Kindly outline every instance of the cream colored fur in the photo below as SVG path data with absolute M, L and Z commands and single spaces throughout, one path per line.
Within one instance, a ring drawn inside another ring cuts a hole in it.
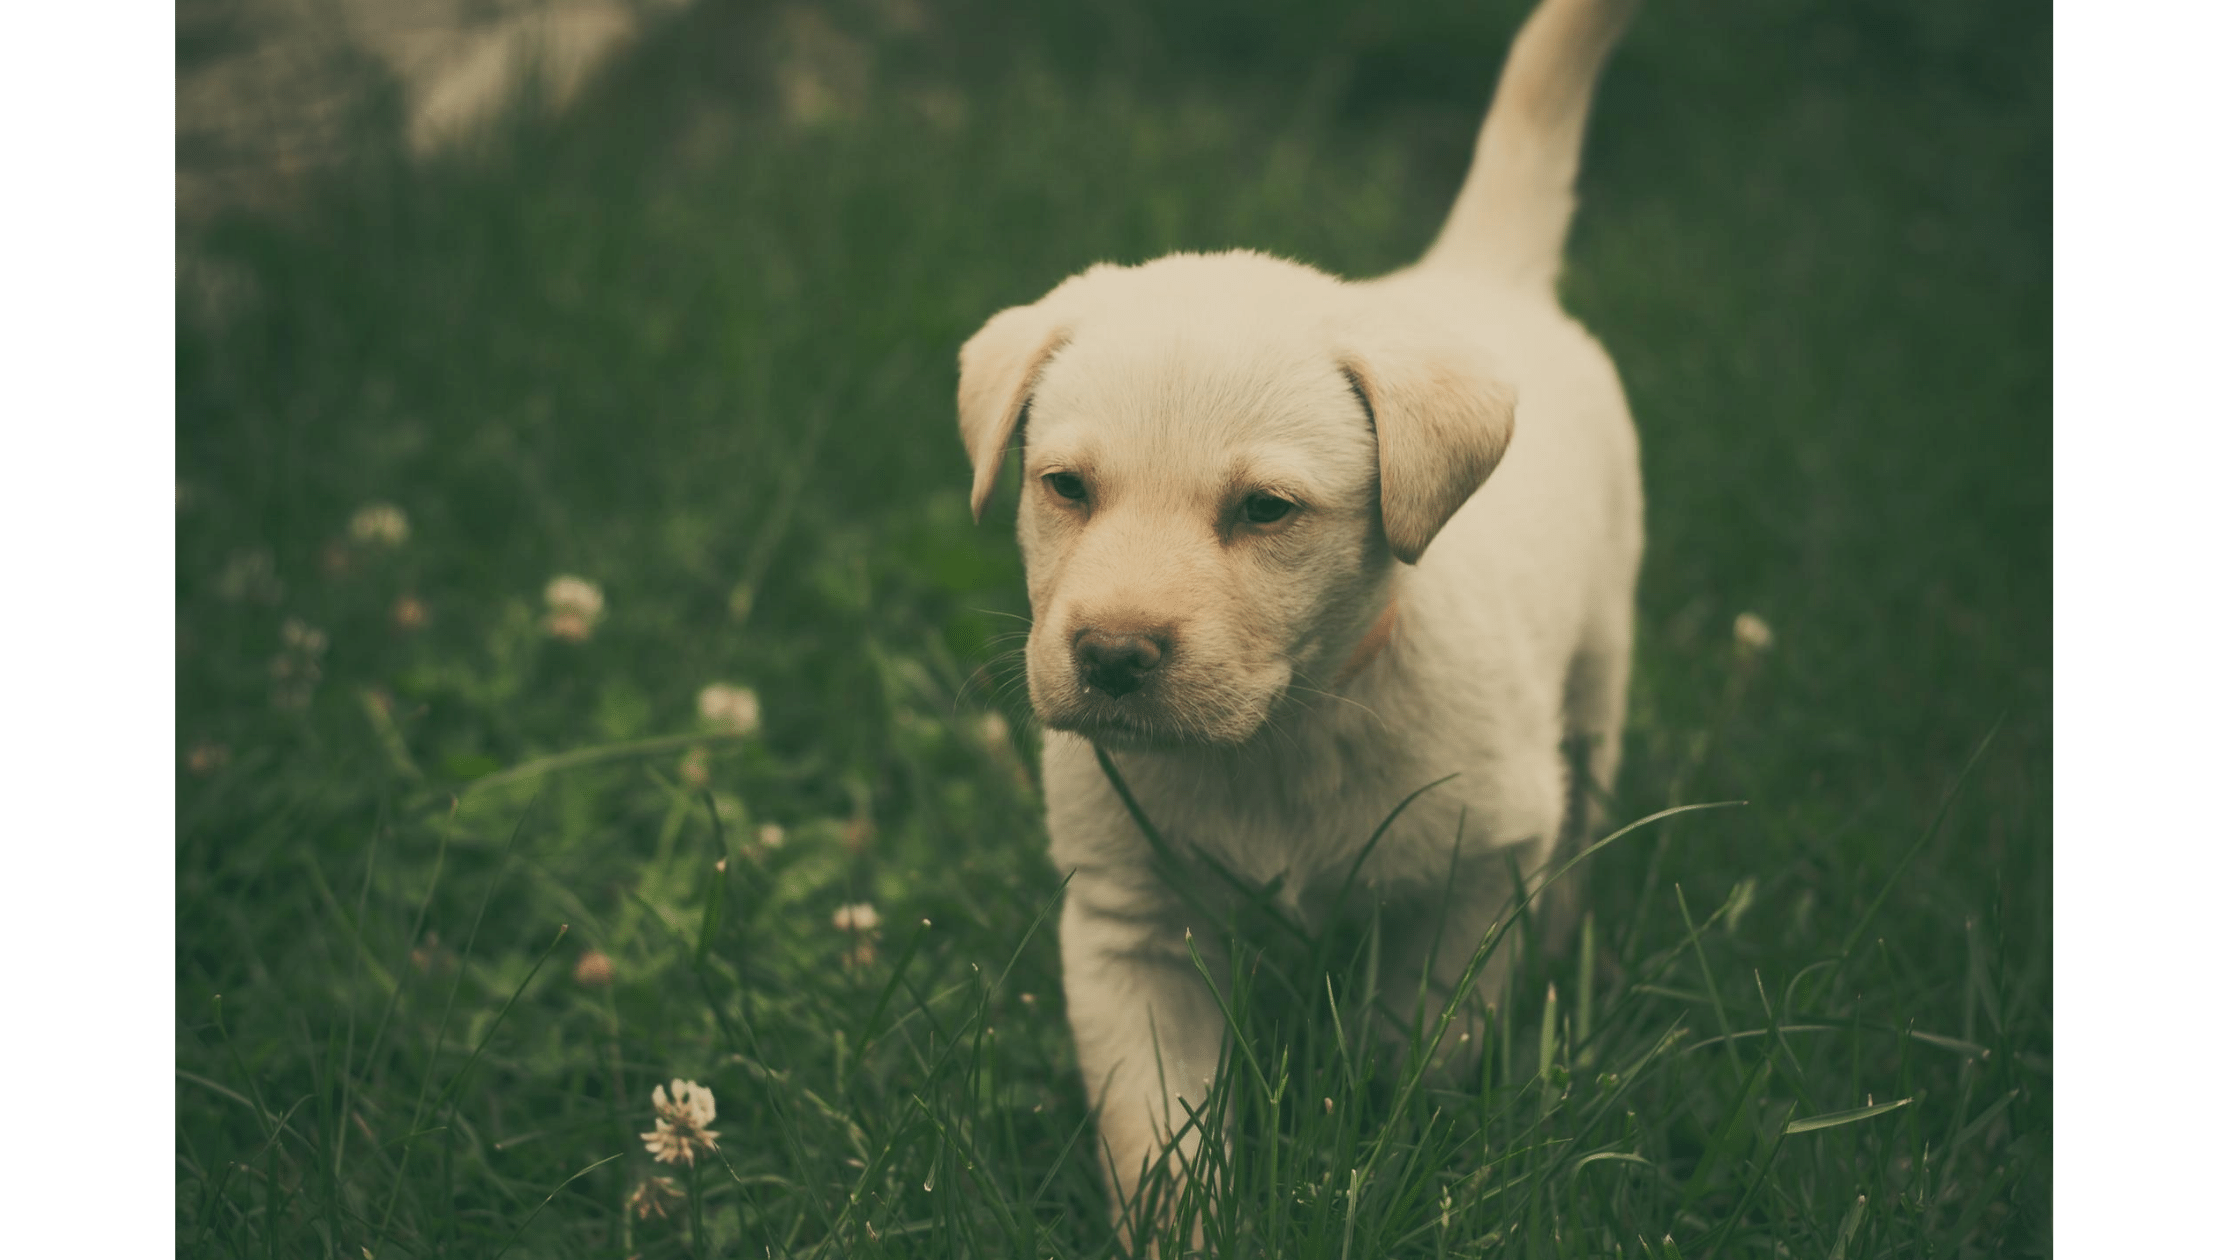
M 1019 530 L 1034 617 L 1025 659 L 1031 696 L 1047 730 L 1043 767 L 1054 862 L 1072 877 L 1060 926 L 1068 1007 L 1119 1208 L 1175 1135 L 1178 1160 L 1197 1144 L 1185 1124 L 1222 1052 L 1222 1017 L 1184 949 L 1187 929 L 1220 977 L 1221 924 L 1196 920 L 1094 760 L 1106 748 L 1151 821 L 1181 850 L 1201 850 L 1253 885 L 1279 881 L 1285 910 L 1318 928 L 1362 844 L 1408 792 L 1454 775 L 1406 811 L 1360 872 L 1384 916 L 1390 975 L 1412 993 L 1449 898 L 1430 973 L 1450 986 L 1494 918 L 1515 902 L 1509 870 L 1536 871 L 1587 822 L 1569 808 L 1611 784 L 1622 735 L 1642 509 L 1634 431 L 1619 379 L 1600 345 L 1561 310 L 1553 293 L 1592 82 L 1633 7 L 1629 0 L 1546 0 L 1520 33 L 1464 189 L 1438 242 L 1416 267 L 1357 283 L 1253 252 L 1172 256 L 1134 267 L 1094 266 L 1032 305 L 999 313 L 962 350 L 959 418 L 981 511 L 1015 440 L 1024 443 Z M 1094 688 L 1076 640 L 1085 633 L 1156 645 L 1157 665 L 1121 695 Z M 1348 662 L 1390 603 L 1397 629 L 1365 666 Z M 1254 494 L 1296 505 L 1273 523 L 1244 517 Z M 1583 745 L 1594 789 L 1574 792 L 1565 748 Z M 1510 961 L 1497 956 L 1477 982 L 1482 997 L 1498 996 Z

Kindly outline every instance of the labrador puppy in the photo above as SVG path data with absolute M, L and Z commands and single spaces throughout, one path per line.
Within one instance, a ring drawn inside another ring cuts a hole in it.
M 1223 1016 L 1187 951 L 1217 952 L 1220 924 L 1206 922 L 1120 794 L 1124 783 L 1165 848 L 1215 860 L 1311 928 L 1328 918 L 1352 874 L 1381 907 L 1390 972 L 1411 993 L 1426 969 L 1441 998 L 1460 980 L 1485 931 L 1583 829 L 1618 771 L 1643 520 L 1635 431 L 1618 377 L 1602 347 L 1560 308 L 1555 289 L 1592 88 L 1635 0 L 1544 0 L 1518 34 L 1458 202 L 1423 260 L 1390 276 L 1355 283 L 1257 252 L 1173 255 L 1133 267 L 1095 265 L 1031 305 L 998 312 L 962 349 L 959 412 L 976 516 L 988 503 L 1011 447 L 1024 446 L 1018 530 L 1034 618 L 1024 661 L 1032 704 L 1047 730 L 1042 768 L 1054 862 L 1071 875 L 1060 924 L 1065 993 L 1118 1212 L 1159 1160 L 1187 1161 L 1199 1137 L 1190 1121 L 1223 1050 Z M 1497 1000 L 1510 963 L 1505 946 L 1475 978 L 1479 998 Z M 1368 837 L 1408 794 L 1444 779 L 1405 810 L 1354 871 Z

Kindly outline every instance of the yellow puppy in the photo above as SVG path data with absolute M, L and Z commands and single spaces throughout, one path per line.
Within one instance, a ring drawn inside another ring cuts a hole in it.
M 1419 264 L 1373 281 L 1350 282 L 1256 252 L 1170 256 L 1135 267 L 1093 266 L 1032 305 L 1000 312 L 962 349 L 959 406 L 976 514 L 986 504 L 1010 446 L 1022 442 L 1025 484 L 1018 522 L 1034 619 L 1025 659 L 1032 701 L 1048 731 L 1043 769 L 1055 863 L 1072 876 L 1061 924 L 1066 997 L 1119 1208 L 1204 1094 L 1222 1048 L 1223 1018 L 1184 950 L 1186 928 L 1211 952 L 1220 925 L 1197 921 L 1095 760 L 1106 749 L 1152 823 L 1183 851 L 1202 850 L 1253 884 L 1279 880 L 1286 908 L 1314 926 L 1376 825 L 1412 790 L 1454 775 L 1404 813 L 1359 872 L 1393 921 L 1419 926 L 1386 943 L 1391 972 L 1411 992 L 1428 953 L 1435 982 L 1454 984 L 1489 924 L 1515 900 L 1510 869 L 1534 871 L 1587 822 L 1568 806 L 1609 787 L 1620 753 L 1642 514 L 1635 432 L 1617 374 L 1599 344 L 1560 309 L 1554 291 L 1593 81 L 1634 7 L 1632 0 L 1545 0 L 1518 35 L 1465 185 L 1439 238 Z M 1497 956 L 1477 981 L 1488 1001 L 1500 993 L 1509 959 Z M 1576 742 L 1594 785 L 1574 792 L 1565 749 Z

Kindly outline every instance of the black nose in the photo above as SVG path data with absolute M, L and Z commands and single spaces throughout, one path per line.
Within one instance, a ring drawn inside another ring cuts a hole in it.
M 1149 635 L 1140 633 L 1118 633 L 1092 628 L 1079 632 L 1074 643 L 1081 678 L 1089 686 L 1116 699 L 1137 690 L 1162 661 L 1163 653 L 1159 642 Z

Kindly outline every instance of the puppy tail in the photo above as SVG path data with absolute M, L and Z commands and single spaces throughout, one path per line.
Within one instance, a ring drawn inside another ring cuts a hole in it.
M 1491 110 L 1481 130 L 1469 174 L 1448 219 L 1421 265 L 1465 271 L 1496 282 L 1551 289 L 1554 284 L 1575 202 L 1574 187 L 1591 100 L 1599 72 L 1638 5 L 1638 0 L 1542 0 L 1514 40 Z

